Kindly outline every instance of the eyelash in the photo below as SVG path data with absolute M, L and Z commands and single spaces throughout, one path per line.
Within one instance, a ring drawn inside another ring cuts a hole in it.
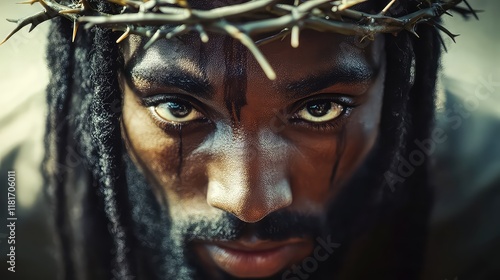
M 308 97 L 307 99 L 299 101 L 292 105 L 289 111 L 292 116 L 305 107 L 309 103 L 315 101 L 325 101 L 337 103 L 343 107 L 341 114 L 336 119 L 320 123 L 311 122 L 306 120 L 290 118 L 290 123 L 320 132 L 331 132 L 343 127 L 348 117 L 354 108 L 359 106 L 349 98 L 336 96 L 332 97 L 322 94 L 322 96 L 315 98 Z M 190 125 L 198 123 L 211 123 L 210 119 L 206 118 L 185 123 L 176 123 L 164 121 L 158 116 L 154 109 L 154 107 L 162 103 L 174 101 L 183 102 L 187 103 L 204 115 L 207 116 L 200 103 L 193 98 L 188 97 L 184 98 L 181 98 L 177 95 L 154 95 L 152 96 L 144 97 L 141 102 L 143 106 L 148 108 L 150 112 L 153 116 L 154 122 L 164 130 L 179 130 Z
M 209 118 L 205 118 L 184 123 L 180 123 L 170 122 L 164 120 L 160 117 L 156 113 L 154 108 L 159 105 L 163 103 L 175 101 L 180 102 L 186 103 L 193 107 L 193 109 L 197 110 L 206 116 L 205 111 L 199 108 L 201 107 L 195 99 L 187 97 L 181 98 L 176 95 L 154 95 L 152 96 L 144 97 L 141 102 L 144 107 L 147 107 L 150 113 L 153 117 L 153 121 L 161 128 L 164 130 L 174 130 L 178 131 L 186 127 L 194 124 L 205 123 L 210 123 Z
M 336 118 L 330 121 L 323 122 L 319 123 L 311 122 L 306 120 L 300 119 L 290 119 L 290 121 L 296 125 L 304 126 L 311 129 L 321 132 L 328 132 L 335 131 L 339 129 L 344 126 L 348 118 L 351 113 L 358 105 L 357 103 L 348 98 L 341 96 L 340 97 L 336 96 L 329 97 L 323 93 L 321 97 L 314 98 L 308 97 L 307 99 L 296 102 L 291 108 L 292 115 L 297 114 L 295 113 L 302 109 L 309 103 L 315 101 L 325 101 L 337 103 L 343 107 L 341 114 Z
M 353 107 L 344 107 L 344 109 L 341 114 L 340 116 L 335 119 L 330 121 L 320 123 L 316 123 L 308 121 L 302 120 L 297 119 L 296 122 L 297 125 L 306 126 L 311 129 L 321 132 L 328 132 L 337 130 L 344 126 L 345 123 Z

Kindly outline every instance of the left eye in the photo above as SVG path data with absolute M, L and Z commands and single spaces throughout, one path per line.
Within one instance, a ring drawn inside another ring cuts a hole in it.
M 186 102 L 178 101 L 171 101 L 167 102 L 161 103 L 153 107 L 154 110 L 157 115 L 164 120 L 170 122 L 179 123 L 183 123 L 195 120 L 204 118 L 204 115 L 195 109 L 193 106 Z
M 335 102 L 328 100 L 320 100 L 314 101 L 309 102 L 296 113 L 296 117 L 307 121 L 317 123 L 330 121 L 335 119 L 341 115 L 344 110 L 344 106 Z

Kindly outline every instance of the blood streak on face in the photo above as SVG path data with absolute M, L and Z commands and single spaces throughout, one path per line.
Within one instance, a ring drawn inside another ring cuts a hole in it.
M 143 41 L 132 35 L 122 46 L 126 67 L 119 77 L 124 94 L 123 133 L 129 155 L 151 184 L 159 203 L 165 201 L 174 226 L 199 221 L 227 221 L 228 214 L 240 223 L 242 230 L 230 240 L 223 240 L 216 233 L 193 237 L 194 250 L 199 261 L 207 271 L 220 271 L 238 277 L 265 277 L 273 275 L 310 254 L 313 247 L 313 238 L 304 233 L 298 236 L 291 229 L 279 228 L 280 237 L 275 240 L 259 231 L 268 221 L 265 217 L 273 217 L 277 224 L 291 217 L 314 217 L 321 221 L 326 206 L 336 195 L 371 150 L 378 135 L 385 71 L 384 39 L 380 36 L 363 49 L 344 47 L 351 42 L 346 36 L 303 31 L 299 48 L 291 48 L 288 41 L 276 41 L 260 47 L 278 75 L 275 81 L 268 80 L 252 55 L 235 40 L 214 34 L 204 46 L 195 35 L 187 35 L 179 40 L 160 40 L 147 50 L 142 50 Z M 278 128 L 274 124 L 278 116 L 284 123 Z M 236 232 L 236 227 L 226 230 Z

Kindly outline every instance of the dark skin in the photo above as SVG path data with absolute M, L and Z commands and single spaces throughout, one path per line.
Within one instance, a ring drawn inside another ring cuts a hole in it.
M 345 36 L 307 31 L 301 33 L 300 48 L 293 49 L 287 40 L 274 42 L 260 48 L 276 72 L 277 79 L 272 81 L 267 78 L 251 54 L 234 40 L 221 36 L 212 36 L 207 44 L 202 44 L 196 36 L 187 36 L 177 40 L 161 40 L 147 50 L 143 50 L 141 40 L 133 36 L 122 46 L 126 66 L 120 77 L 124 98 L 122 133 L 133 161 L 150 181 L 159 202 L 167 205 L 173 223 L 195 217 L 210 220 L 222 219 L 223 213 L 230 213 L 242 221 L 250 224 L 258 222 L 273 212 L 285 211 L 322 217 L 325 208 L 363 161 L 373 147 L 378 134 L 385 74 L 383 37 L 378 37 L 367 47 L 361 50 L 352 47 Z M 222 270 L 236 277 L 265 277 L 273 275 L 310 254 L 313 249 L 313 238 L 292 238 L 277 242 L 258 240 L 250 230 L 242 239 L 226 243 L 217 241 L 201 242 L 195 248 L 200 261 L 207 271 Z M 253 269 L 244 269 L 232 259 L 224 258 L 206 248 L 207 243 L 215 243 L 234 251 L 257 252 L 285 248 L 282 257 L 254 265 Z

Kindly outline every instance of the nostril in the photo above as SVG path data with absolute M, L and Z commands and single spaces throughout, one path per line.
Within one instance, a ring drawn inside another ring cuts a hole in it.
M 278 207 L 274 209 L 263 207 L 242 207 L 238 205 L 230 205 L 216 201 L 210 201 L 209 204 L 213 207 L 223 210 L 232 214 L 242 221 L 248 223 L 255 223 L 261 220 L 271 213 L 279 209 L 284 208 L 282 207 Z M 283 206 L 285 207 L 290 204 Z
M 273 211 L 264 212 L 260 211 L 241 211 L 243 212 L 235 213 L 231 213 L 234 215 L 239 219 L 244 222 L 249 223 L 255 223 L 261 220 L 265 217 L 270 213 Z
M 236 186 L 226 188 L 220 183 L 212 181 L 209 185 L 207 193 L 207 203 L 211 206 L 230 213 L 234 215 L 241 220 L 248 223 L 254 223 L 259 221 L 271 213 L 288 206 L 292 203 L 292 195 L 287 183 L 276 184 L 272 187 L 267 187 L 263 188 L 258 186 L 251 188 Z

